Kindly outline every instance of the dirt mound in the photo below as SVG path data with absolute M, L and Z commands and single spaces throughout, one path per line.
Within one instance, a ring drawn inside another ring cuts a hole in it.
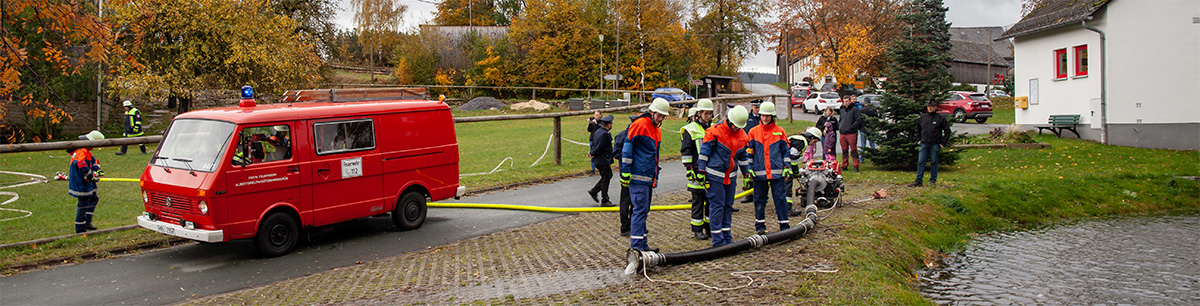
M 550 109 L 552 107 L 548 104 L 544 103 L 534 100 L 531 100 L 527 102 L 517 103 L 510 106 L 513 110 L 519 110 L 524 109 L 531 108 L 537 111 L 542 111 Z
M 477 97 L 462 105 L 457 108 L 460 110 L 472 111 L 481 110 L 488 110 L 501 109 L 506 105 L 495 98 L 489 97 Z

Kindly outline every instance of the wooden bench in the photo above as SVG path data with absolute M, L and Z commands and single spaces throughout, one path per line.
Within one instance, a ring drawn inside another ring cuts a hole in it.
M 1043 130 L 1049 130 L 1055 134 L 1059 138 L 1061 138 L 1063 131 L 1070 131 L 1075 134 L 1077 138 L 1080 137 L 1075 126 L 1079 124 L 1080 115 L 1051 115 L 1048 119 L 1050 126 L 1036 126 L 1039 130 L 1039 134 L 1041 134 Z

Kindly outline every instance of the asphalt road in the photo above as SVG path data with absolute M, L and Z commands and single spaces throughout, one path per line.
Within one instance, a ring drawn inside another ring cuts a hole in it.
M 300 245 L 294 253 L 276 258 L 258 258 L 248 240 L 211 244 L 191 244 L 111 259 L 18 274 L 0 278 L 0 305 L 23 305 L 170 304 L 192 298 L 223 293 L 321 272 L 362 262 L 380 259 L 556 218 L 562 214 L 499 210 L 431 208 L 426 222 L 420 229 L 404 232 L 397 230 L 388 218 L 366 218 L 323 229 L 312 235 L 314 241 Z M 600 178 L 592 176 L 445 202 L 515 204 L 566 207 L 597 206 L 585 192 Z M 658 192 L 672 192 L 685 188 L 682 165 L 677 161 L 663 162 Z M 614 202 L 618 199 L 620 187 L 618 180 L 612 179 L 610 193 Z M 616 236 L 618 229 L 613 228 L 611 234 Z

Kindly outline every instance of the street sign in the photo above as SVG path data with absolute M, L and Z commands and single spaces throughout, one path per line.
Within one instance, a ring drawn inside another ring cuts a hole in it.
M 623 79 L 623 76 L 621 76 L 614 74 L 606 74 L 608 75 L 604 75 L 603 79 L 605 80 L 612 81 L 619 80 Z
M 691 85 L 695 85 L 697 86 L 702 85 L 704 84 L 702 80 L 689 80 L 689 82 Z

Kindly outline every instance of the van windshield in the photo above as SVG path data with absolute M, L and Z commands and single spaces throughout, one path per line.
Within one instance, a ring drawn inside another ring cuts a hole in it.
M 222 121 L 195 119 L 180 119 L 173 122 L 166 133 L 156 154 L 151 160 L 151 164 L 159 166 L 182 169 L 191 169 L 201 172 L 214 172 L 217 166 L 219 157 L 223 155 L 224 148 L 229 144 L 235 127 L 233 123 Z

